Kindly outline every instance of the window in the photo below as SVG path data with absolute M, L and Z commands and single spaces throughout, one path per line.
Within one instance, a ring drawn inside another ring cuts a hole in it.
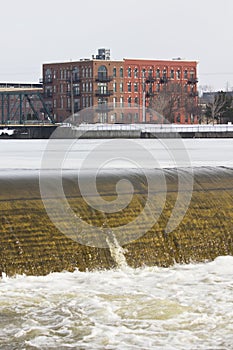
M 132 113 L 128 113 L 127 118 L 128 116 L 128 122 L 132 123 Z
M 135 97 L 134 102 L 137 106 L 138 103 L 138 97 Z
M 138 92 L 138 83 L 134 83 L 134 92 Z
M 61 96 L 60 101 L 60 108 L 63 109 L 64 108 L 63 103 L 63 98 Z
M 190 73 L 190 78 L 191 80 L 194 79 L 195 74 L 193 70 L 191 70 Z
M 128 77 L 131 77 L 131 68 L 129 66 L 128 71 Z
M 146 71 L 144 67 L 142 70 L 142 77 L 145 77 L 146 73 Z
M 138 78 L 138 69 L 136 67 L 134 70 L 134 78 Z
M 152 69 L 149 69 L 148 74 L 149 77 L 152 77 L 153 73 Z
M 181 74 L 180 70 L 177 70 L 176 74 L 176 78 L 179 79 L 181 78 Z
M 114 66 L 113 71 L 113 77 L 116 77 L 116 68 Z
M 80 110 L 80 100 L 76 99 L 74 101 L 74 112 L 76 112 Z
M 60 92 L 62 95 L 63 91 L 63 84 L 60 84 Z
M 157 69 L 156 72 L 156 78 L 160 78 L 160 69 Z
M 99 67 L 98 70 L 98 79 L 101 80 L 106 81 L 107 75 L 107 68 L 103 65 Z
M 117 113 L 115 113 L 111 115 L 111 122 L 114 123 L 115 123 L 115 122 L 117 118 Z
M 121 66 L 120 71 L 120 77 L 123 77 L 123 68 Z
M 88 92 L 89 86 L 88 82 L 87 84 L 86 82 L 86 92 Z
M 188 73 L 187 69 L 185 69 L 184 74 L 184 79 L 187 79 L 188 77 Z
M 74 67 L 72 71 L 72 76 L 73 82 L 77 82 L 79 78 L 79 68 L 78 67 Z
M 117 98 L 115 97 L 113 97 L 113 105 L 115 109 L 115 107 L 117 102 Z
M 174 69 L 171 69 L 170 74 L 170 78 L 173 79 L 174 79 Z
M 113 84 L 113 92 L 116 93 L 117 91 L 117 83 L 115 81 Z
M 163 73 L 162 77 L 165 81 L 167 77 L 167 73 L 166 69 L 163 69 Z
M 131 83 L 130 82 L 127 84 L 128 88 L 128 92 L 131 92 Z
M 65 68 L 64 71 L 64 76 L 63 76 L 66 81 L 67 78 L 67 72 Z
M 98 85 L 98 90 L 100 94 L 104 94 L 104 96 L 107 92 L 107 85 L 103 83 Z
M 80 89 L 79 84 L 74 84 L 73 86 L 73 90 L 74 96 L 78 96 L 80 92 Z
M 132 101 L 131 97 L 128 97 L 128 104 L 129 108 L 131 105 L 131 101 Z
M 52 73 L 51 69 L 47 69 L 45 72 L 45 83 L 51 83 L 52 81 Z
M 120 97 L 120 105 L 121 107 L 124 106 L 124 98 L 122 97 Z
M 123 92 L 123 83 L 120 83 L 120 92 Z

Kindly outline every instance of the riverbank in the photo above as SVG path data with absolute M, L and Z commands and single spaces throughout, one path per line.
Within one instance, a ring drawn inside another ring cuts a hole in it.
M 47 139 L 51 137 L 54 138 L 74 139 L 78 138 L 85 139 L 107 139 L 122 138 L 126 139 L 149 138 L 162 138 L 160 139 L 169 138 L 233 138 L 233 125 L 229 124 L 209 125 L 188 125 L 166 124 L 86 124 L 77 125 L 68 124 L 28 124 L 20 125 L 0 126 L 0 139 Z

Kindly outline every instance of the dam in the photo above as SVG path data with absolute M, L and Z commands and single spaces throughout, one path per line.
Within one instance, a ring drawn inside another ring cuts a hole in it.
M 233 255 L 233 161 L 231 157 L 232 140 L 223 140 L 219 143 L 214 140 L 190 140 L 183 144 L 190 157 L 189 167 L 185 162 L 170 165 L 171 161 L 166 158 L 159 142 L 141 141 L 142 153 L 139 148 L 135 158 L 139 164 L 144 157 L 144 146 L 148 145 L 155 158 L 154 165 L 148 155 L 148 166 L 144 163 L 143 169 L 131 166 L 123 159 L 126 152 L 124 143 L 109 143 L 107 149 L 108 155 L 113 147 L 112 158 L 118 148 L 118 158 L 99 172 L 96 181 L 98 196 L 91 186 L 91 175 L 96 165 L 92 157 L 90 165 L 81 172 L 78 179 L 76 167 L 80 168 L 90 150 L 97 149 L 97 153 L 101 159 L 101 141 L 80 140 L 65 160 L 61 178 L 57 183 L 56 169 L 43 168 L 43 180 L 46 186 L 41 188 L 41 167 L 43 155 L 46 149 L 46 143 L 39 141 L 26 141 L 20 144 L 16 141 L 2 141 L 2 159 L 0 175 L 1 234 L 0 273 L 12 276 L 16 274 L 39 275 L 62 271 L 109 269 L 118 267 L 119 262 L 114 255 L 115 250 L 121 251 L 128 266 L 135 268 L 146 266 L 158 266 L 167 267 L 177 263 L 184 263 L 210 261 L 221 255 Z M 121 192 L 119 198 L 119 210 L 108 211 L 105 206 L 115 201 L 118 196 L 118 185 L 123 178 L 127 185 Z M 97 203 L 104 200 L 104 206 L 99 210 L 89 203 Z M 85 199 L 80 188 L 80 183 L 89 190 Z M 59 148 L 49 150 L 52 156 L 49 163 L 55 158 Z M 177 148 L 177 159 L 180 158 L 180 145 L 173 144 L 173 149 Z M 57 190 L 60 181 L 62 184 L 64 199 Z M 169 222 L 179 217 L 175 225 L 169 230 Z M 149 198 L 148 183 L 153 183 Z M 146 202 L 150 202 L 150 209 L 145 212 Z M 188 185 L 192 178 L 192 188 Z M 138 220 L 142 212 L 143 218 Z M 151 222 L 151 216 L 156 219 Z M 128 202 L 125 206 L 125 197 Z M 133 192 L 128 191 L 133 187 Z

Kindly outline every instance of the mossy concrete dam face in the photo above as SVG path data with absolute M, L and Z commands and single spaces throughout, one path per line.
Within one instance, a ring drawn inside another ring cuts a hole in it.
M 198 261 L 211 260 L 220 255 L 233 255 L 233 169 L 227 168 L 213 168 L 203 167 L 194 169 L 194 180 L 191 201 L 186 209 L 182 219 L 172 232 L 167 232 L 166 227 L 175 205 L 178 194 L 178 178 L 180 173 L 188 173 L 190 169 L 175 169 L 151 170 L 149 176 L 156 181 L 160 181 L 161 172 L 165 173 L 166 185 L 166 193 L 161 189 L 155 193 L 157 205 L 165 199 L 164 203 L 156 221 L 143 235 L 135 236 L 135 232 L 139 231 L 138 223 L 132 224 L 130 230 L 124 229 L 131 222 L 141 214 L 147 199 L 147 179 L 142 175 L 134 173 L 123 174 L 134 185 L 134 193 L 130 202 L 124 209 L 114 213 L 105 213 L 91 208 L 83 198 L 80 192 L 75 174 L 63 174 L 63 182 L 64 192 L 68 203 L 73 213 L 91 226 L 100 228 L 107 227 L 110 233 L 115 227 L 122 227 L 122 237 L 117 237 L 124 249 L 124 255 L 128 265 L 134 267 L 149 265 L 168 266 L 175 263 L 187 263 L 191 261 Z M 95 229 L 87 233 L 85 245 L 80 239 L 78 226 L 76 234 L 65 234 L 52 222 L 45 209 L 44 204 L 46 200 L 54 216 L 59 215 L 58 220 L 69 233 L 70 229 L 66 214 L 62 215 L 58 211 L 58 198 L 54 196 L 41 199 L 39 180 L 39 175 L 18 174 L 5 176 L 3 171 L 0 180 L 1 233 L 0 243 L 0 273 L 11 275 L 24 273 L 30 275 L 42 275 L 55 271 L 67 270 L 72 271 L 77 268 L 82 271 L 88 270 L 113 268 L 117 265 L 108 246 L 99 247 L 87 242 L 96 242 Z M 116 184 L 122 175 L 120 171 L 114 175 L 102 174 L 97 180 L 97 188 L 103 199 L 110 202 L 116 198 Z M 179 196 L 186 196 L 185 188 L 179 190 Z M 48 176 L 48 181 L 53 181 L 52 174 Z M 144 224 L 149 219 L 145 215 Z

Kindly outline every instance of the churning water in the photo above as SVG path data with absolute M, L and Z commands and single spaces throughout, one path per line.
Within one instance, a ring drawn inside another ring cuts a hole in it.
M 147 267 L 139 269 L 124 268 L 117 270 L 86 272 L 70 272 L 53 273 L 43 277 L 17 276 L 13 278 L 4 277 L 0 282 L 0 339 L 1 349 L 101 349 L 138 350 L 165 349 L 184 349 L 188 350 L 205 349 L 233 349 L 233 274 L 233 256 L 217 257 L 214 262 L 196 264 L 180 265 L 175 265 L 169 268 Z

